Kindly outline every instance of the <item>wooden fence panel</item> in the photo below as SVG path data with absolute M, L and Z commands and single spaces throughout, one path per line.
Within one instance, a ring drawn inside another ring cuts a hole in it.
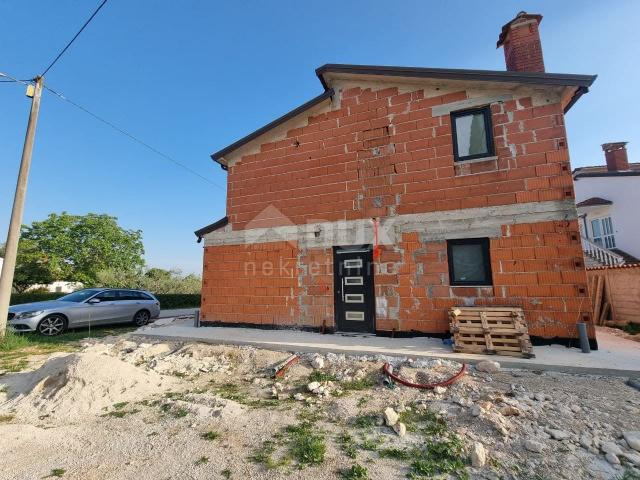
M 594 316 L 609 316 L 613 322 L 620 324 L 635 323 L 640 324 L 640 265 L 627 266 L 602 268 L 587 270 L 593 307 L 598 307 L 598 311 L 594 311 Z M 607 304 L 610 309 L 610 315 L 605 311 Z M 595 318 L 595 324 L 601 323 Z M 604 285 L 600 289 L 599 285 Z

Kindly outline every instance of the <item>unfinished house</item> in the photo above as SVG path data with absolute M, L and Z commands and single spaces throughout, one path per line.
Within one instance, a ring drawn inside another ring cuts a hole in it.
M 565 342 L 577 338 L 576 322 L 588 322 L 590 339 L 594 337 L 565 127 L 565 115 L 595 81 L 595 76 L 545 72 L 539 32 L 542 16 L 522 13 L 502 27 L 497 44 L 504 49 L 507 71 L 496 71 L 327 64 L 315 71 L 324 91 L 310 101 L 211 156 L 228 173 L 227 216 L 195 233 L 205 243 L 201 317 L 204 324 L 244 325 L 271 328 L 298 328 L 327 332 L 358 332 L 385 335 L 448 335 L 448 310 L 456 306 L 521 306 L 532 338 Z

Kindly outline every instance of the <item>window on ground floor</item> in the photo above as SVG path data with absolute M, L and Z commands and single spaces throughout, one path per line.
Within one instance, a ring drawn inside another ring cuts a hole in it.
M 479 286 L 492 285 L 492 281 L 488 238 L 475 238 L 473 239 L 459 239 L 447 241 L 449 273 L 451 286 Z
M 614 233 L 612 225 L 612 221 L 611 217 L 595 218 L 591 222 L 593 242 L 608 249 L 615 248 L 616 246 Z
M 454 161 L 461 161 L 493 156 L 495 155 L 493 141 L 493 136 L 490 107 L 485 107 L 453 112 L 451 113 L 454 152 Z

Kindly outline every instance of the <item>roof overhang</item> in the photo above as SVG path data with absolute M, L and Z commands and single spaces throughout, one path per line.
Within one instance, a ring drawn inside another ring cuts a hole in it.
M 197 243 L 200 243 L 203 237 L 207 234 L 224 227 L 229 223 L 228 217 L 226 216 L 217 221 L 198 230 L 194 232 L 197 238 Z
M 574 173 L 574 180 L 578 180 L 582 178 L 612 177 L 640 176 L 640 170 L 637 171 L 633 170 L 627 171 L 616 171 L 596 172 Z
M 211 158 L 222 166 L 225 171 L 228 165 L 224 157 L 228 154 L 238 149 L 264 134 L 270 131 L 330 98 L 334 95 L 333 89 L 327 89 L 326 91 L 264 126 L 226 147 L 212 154 Z

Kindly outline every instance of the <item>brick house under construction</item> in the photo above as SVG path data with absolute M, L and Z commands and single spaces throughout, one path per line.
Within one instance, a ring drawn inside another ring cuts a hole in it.
M 531 336 L 559 341 L 577 338 L 576 322 L 592 322 L 564 120 L 565 114 L 595 80 L 595 76 L 545 73 L 538 29 L 542 16 L 521 13 L 503 27 L 497 45 L 503 47 L 508 71 L 493 71 L 324 64 L 316 72 L 325 92 L 287 114 L 211 156 L 228 174 L 226 217 L 196 232 L 199 241 L 205 239 L 201 316 L 203 323 L 302 328 L 328 332 L 337 331 L 445 335 L 449 330 L 447 311 L 455 305 L 505 305 L 523 307 Z M 595 342 L 593 327 L 588 333 Z

